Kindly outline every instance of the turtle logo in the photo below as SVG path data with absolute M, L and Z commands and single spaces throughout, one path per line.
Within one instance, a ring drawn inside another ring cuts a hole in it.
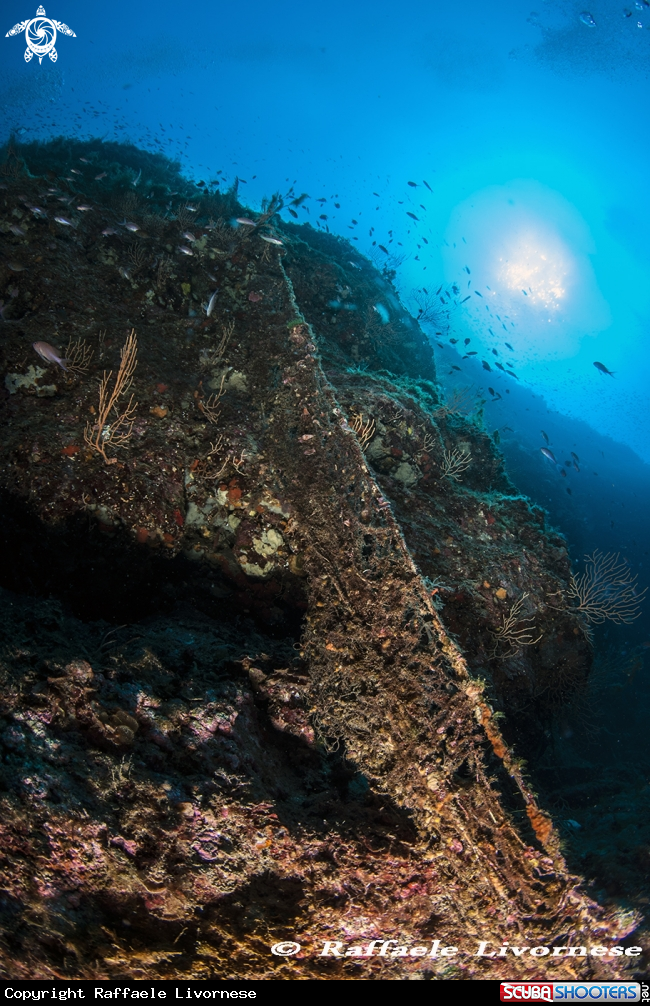
M 34 55 L 38 56 L 40 65 L 44 56 L 48 54 L 52 61 L 56 62 L 58 54 L 54 46 L 58 32 L 69 36 L 76 37 L 75 33 L 66 25 L 46 17 L 44 7 L 39 5 L 35 18 L 17 24 L 7 33 L 5 37 L 17 35 L 24 31 L 27 45 L 24 57 L 26 62 L 30 62 Z

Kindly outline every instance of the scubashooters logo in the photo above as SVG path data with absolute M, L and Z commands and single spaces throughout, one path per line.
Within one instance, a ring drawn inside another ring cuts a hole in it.
M 35 18 L 17 24 L 7 32 L 5 37 L 17 35 L 24 31 L 27 47 L 24 56 L 26 62 L 30 62 L 35 54 L 39 57 L 39 65 L 47 54 L 52 61 L 56 62 L 58 55 L 55 46 L 57 31 L 65 35 L 76 37 L 75 33 L 66 25 L 46 17 L 44 7 L 39 5 Z

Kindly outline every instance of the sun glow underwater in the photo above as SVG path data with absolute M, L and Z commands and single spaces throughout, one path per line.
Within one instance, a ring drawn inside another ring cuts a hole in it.
M 522 182 L 500 187 L 493 186 L 476 193 L 457 207 L 452 216 L 446 237 L 445 274 L 449 277 L 467 276 L 463 308 L 465 326 L 490 349 L 497 348 L 507 341 L 513 348 L 519 366 L 568 358 L 577 355 L 584 337 L 597 335 L 611 324 L 611 313 L 598 285 L 590 258 L 594 251 L 594 243 L 587 227 L 575 208 L 558 194 L 534 182 Z

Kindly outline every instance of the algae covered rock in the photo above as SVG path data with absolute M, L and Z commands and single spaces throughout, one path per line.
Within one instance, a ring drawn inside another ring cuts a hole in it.
M 44 199 L 39 172 L 55 174 L 53 199 L 74 184 L 95 211 L 75 221 L 74 238 L 55 234 L 42 252 L 47 220 L 33 220 L 35 257 L 0 349 L 5 386 L 0 475 L 3 540 L 1 645 L 3 778 L 0 796 L 2 847 L 12 855 L 11 895 L 1 909 L 13 946 L 0 948 L 3 968 L 10 977 L 219 978 L 378 979 L 498 977 L 498 962 L 475 954 L 478 939 L 500 944 L 516 929 L 525 945 L 614 943 L 635 924 L 592 903 L 566 868 L 557 833 L 522 770 L 520 754 L 551 708 L 581 687 L 591 659 L 571 614 L 548 601 L 568 590 L 569 566 L 564 542 L 507 479 L 499 452 L 477 418 L 453 411 L 437 390 L 432 347 L 385 277 L 343 240 L 280 222 L 273 203 L 260 227 L 246 234 L 226 222 L 244 211 L 233 193 L 201 192 L 162 159 L 114 144 L 54 142 L 48 150 L 31 144 L 20 150 L 29 171 L 0 191 L 3 212 Z M 56 312 L 64 311 L 68 337 L 85 340 L 93 354 L 48 397 L 31 392 L 54 371 L 19 365 Z M 353 955 L 321 957 L 323 934 L 347 947 L 351 933 L 429 948 L 435 938 L 460 948 L 458 960 L 398 954 L 368 957 L 362 976 Z M 557 959 L 554 978 L 599 977 L 604 966 L 596 957 Z M 120 396 L 110 401 L 131 330 L 137 332 L 137 359 Z M 146 231 L 137 254 L 120 224 L 125 211 Z M 305 950 L 287 964 L 270 946 L 296 937 Z M 177 251 L 191 199 L 193 255 Z M 93 165 L 75 184 L 65 180 L 72 156 Z M 53 280 L 51 305 L 32 299 L 46 272 Z M 529 961 L 512 957 L 511 976 L 528 976 Z M 454 451 L 471 462 L 450 477 Z M 94 447 L 112 437 L 110 464 Z

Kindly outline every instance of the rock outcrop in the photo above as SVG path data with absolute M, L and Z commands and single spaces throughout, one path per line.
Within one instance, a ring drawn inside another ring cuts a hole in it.
M 506 478 L 497 445 L 480 424 L 480 407 L 442 400 L 429 341 L 404 310 L 390 281 L 341 239 L 280 221 L 272 201 L 255 226 L 228 222 L 244 212 L 234 192 L 221 196 L 185 183 L 163 160 L 126 147 L 65 143 L 9 150 L 0 198 L 2 240 L 3 500 L 2 746 L 3 970 L 10 977 L 457 978 L 499 977 L 499 961 L 475 955 L 479 940 L 535 946 L 613 944 L 632 929 L 635 921 L 607 913 L 590 901 L 566 867 L 550 816 L 538 805 L 518 760 L 536 751 L 553 710 L 584 685 L 591 661 L 588 642 L 566 598 L 570 569 L 564 541 Z M 548 978 L 623 976 L 626 958 L 558 957 L 548 961 Z M 318 956 L 325 939 L 349 946 L 394 939 L 386 957 Z M 436 939 L 459 950 L 449 957 L 392 954 L 397 946 L 430 946 Z M 38 340 L 62 349 L 69 370 L 44 362 L 30 348 Z M 526 954 L 509 962 L 509 976 L 539 975 L 537 959 Z M 302 944 L 296 957 L 273 956 L 270 946 L 290 939 Z M 131 379 L 120 355 L 133 332 L 136 357 Z M 131 175 L 143 168 L 136 196 Z

